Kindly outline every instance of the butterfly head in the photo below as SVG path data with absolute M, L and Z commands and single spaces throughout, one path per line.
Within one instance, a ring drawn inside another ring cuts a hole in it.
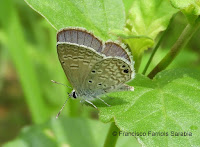
M 76 91 L 74 89 L 69 95 L 69 97 L 76 99 L 78 97 Z

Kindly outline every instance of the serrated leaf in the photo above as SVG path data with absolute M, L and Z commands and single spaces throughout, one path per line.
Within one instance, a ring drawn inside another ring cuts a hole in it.
M 170 0 L 172 5 L 176 8 L 181 9 L 187 8 L 188 6 L 193 5 L 199 5 L 200 0 L 199 2 L 199 0 L 180 0 L 182 1 L 176 0 Z
M 122 131 L 133 132 L 145 132 L 147 136 L 137 136 L 141 143 L 147 146 L 161 146 L 164 144 L 168 146 L 200 146 L 200 101 L 200 72 L 195 70 L 189 69 L 176 69 L 172 70 L 164 71 L 160 73 L 152 80 L 151 80 L 144 76 L 138 74 L 134 80 L 129 84 L 134 85 L 135 91 L 131 92 L 122 92 L 110 94 L 108 98 L 104 100 L 112 106 L 108 108 L 98 101 L 96 105 L 100 110 L 100 119 L 104 122 L 108 122 L 114 119 L 116 124 Z M 171 131 L 178 132 L 187 132 L 187 134 L 192 133 L 192 136 L 171 136 Z M 152 136 L 152 132 L 158 132 L 158 136 Z M 165 132 L 165 136 L 159 136 L 159 132 Z M 168 136 L 166 136 L 166 132 L 168 132 Z M 151 131 L 149 135 L 147 134 Z
M 65 146 L 76 147 L 80 146 L 85 147 L 99 147 L 103 146 L 109 127 L 110 124 L 104 124 L 98 121 L 91 120 L 87 119 L 75 118 L 63 118 L 59 117 L 58 119 L 52 118 L 49 122 L 42 125 L 36 125 L 24 128 L 23 129 L 20 134 L 16 139 L 5 144 L 4 143 L 4 147 L 14 147 L 12 146 L 19 147 L 42 147 L 46 146 L 51 147 Z M 131 136 L 130 137 L 126 136 L 127 137 L 119 137 L 117 144 L 118 147 L 123 147 L 124 145 L 131 146 L 131 145 L 136 146 L 141 146 L 137 143 L 136 139 Z
M 142 0 L 134 0 L 132 4 L 130 11 L 129 9 L 129 14 L 127 19 L 127 23 L 124 35 L 127 37 L 123 37 L 123 35 L 118 35 L 124 39 L 125 40 L 123 41 L 129 45 L 132 51 L 133 55 L 137 55 L 138 56 L 144 52 L 144 50 L 148 49 L 148 48 L 153 46 L 154 42 L 154 40 L 158 34 L 160 32 L 166 29 L 171 18 L 173 14 L 177 12 L 170 4 L 167 0 L 148 0 L 150 1 Z M 139 39 L 131 36 L 144 36 Z M 130 1 L 124 1 L 126 7 L 126 3 Z M 128 37 L 129 39 L 126 38 Z
M 149 48 L 151 48 L 154 44 L 154 40 L 150 38 L 146 37 L 139 37 L 137 38 L 131 37 L 127 39 L 124 39 L 124 41 L 127 45 L 128 44 L 132 51 L 133 57 L 134 55 L 134 60 L 139 56 L 146 50 Z
M 195 21 L 198 17 L 199 14 L 200 16 L 200 0 L 181 0 L 183 1 L 175 0 L 170 0 L 173 7 L 174 6 L 176 8 L 181 10 L 187 18 L 190 23 L 194 23 Z
M 125 12 L 123 4 L 121 0 L 114 0 L 116 1 L 108 0 L 94 0 L 96 1 L 90 0 L 72 0 L 57 1 L 47 0 L 25 0 L 29 5 L 39 13 L 42 15 L 58 30 L 65 27 L 83 27 L 94 32 L 94 34 L 100 37 L 105 40 L 115 37 L 108 33 L 110 33 L 110 31 L 114 29 L 119 30 L 123 29 L 123 28 L 125 24 Z
M 123 0 L 124 5 L 126 14 L 128 17 L 128 14 L 133 2 L 133 0 Z

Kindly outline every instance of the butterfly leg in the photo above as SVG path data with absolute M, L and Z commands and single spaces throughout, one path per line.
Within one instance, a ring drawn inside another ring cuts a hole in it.
M 104 101 L 104 100 L 99 97 L 96 97 L 100 100 L 105 104 L 110 107 L 112 105 L 110 105 Z
M 97 109 L 97 107 L 91 102 L 87 100 L 85 100 L 86 102 L 90 104 L 95 108 Z

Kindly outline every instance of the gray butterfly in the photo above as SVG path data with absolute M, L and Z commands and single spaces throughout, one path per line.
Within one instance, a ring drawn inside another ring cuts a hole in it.
M 74 89 L 69 96 L 73 98 L 80 98 L 82 102 L 83 100 L 97 108 L 91 101 L 97 98 L 104 102 L 107 106 L 108 104 L 99 97 L 110 92 L 129 90 L 131 90 L 134 88 L 124 84 L 128 81 L 134 78 L 133 62 L 131 59 L 130 53 L 124 48 L 118 44 L 111 41 L 108 41 L 104 43 L 92 34 L 84 29 L 80 28 L 66 28 L 61 30 L 57 34 L 57 50 L 59 59 L 63 69 L 69 81 Z

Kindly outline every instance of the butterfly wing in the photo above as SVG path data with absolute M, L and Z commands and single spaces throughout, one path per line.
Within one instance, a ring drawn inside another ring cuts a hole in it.
M 103 49 L 103 44 L 101 40 L 100 40 L 91 33 L 86 30 L 82 28 L 67 28 L 60 30 L 57 34 L 57 42 L 62 42 L 73 43 L 79 45 L 81 45 L 92 48 L 95 51 L 101 53 Z
M 102 60 L 103 57 L 92 50 L 88 48 L 83 46 L 79 46 L 75 44 L 71 44 L 67 43 L 68 44 L 63 43 L 59 43 L 58 45 L 57 43 L 57 50 L 59 59 L 63 69 L 70 83 L 71 83 L 75 90 L 80 90 L 84 80 L 89 73 L 94 64 L 99 61 Z
M 114 42 L 107 42 L 106 41 L 105 46 L 102 51 L 101 53 L 107 56 L 108 58 L 108 56 L 115 57 L 119 57 L 128 61 L 128 62 L 132 62 L 131 60 L 131 56 L 130 52 L 125 48 L 127 47 L 123 47 L 118 44 Z
M 106 42 L 105 45 L 97 38 L 92 34 L 83 29 L 78 28 L 72 29 L 74 28 L 68 28 L 62 30 L 58 32 L 57 37 L 57 48 L 58 56 L 64 71 L 69 81 L 72 85 L 76 91 L 80 91 L 81 92 L 85 90 L 86 94 L 89 90 L 89 93 L 96 93 L 96 94 L 104 92 L 109 91 L 122 90 L 129 89 L 124 83 L 133 78 L 133 70 L 132 70 L 130 54 L 122 47 L 116 43 L 112 42 Z M 92 83 L 89 82 L 92 80 Z
M 63 69 L 69 81 L 76 91 L 82 89 L 82 85 L 85 78 L 86 78 L 94 64 L 98 62 L 103 59 L 103 56 L 97 52 L 101 52 L 102 48 L 102 42 L 95 37 L 90 33 L 84 30 L 80 29 L 74 29 L 70 28 L 68 29 L 64 29 L 57 33 L 57 50 L 59 59 Z
M 116 91 L 127 90 L 130 88 L 129 87 L 124 85 L 124 83 L 125 83 L 133 78 L 134 74 L 133 75 L 134 72 L 132 68 L 130 63 L 120 58 L 114 57 L 110 57 L 96 63 L 91 70 L 87 78 L 85 79 L 84 84 L 85 85 L 84 87 L 90 91 L 95 93 L 96 91 L 98 92 L 97 95 L 99 95 L 107 92 Z

